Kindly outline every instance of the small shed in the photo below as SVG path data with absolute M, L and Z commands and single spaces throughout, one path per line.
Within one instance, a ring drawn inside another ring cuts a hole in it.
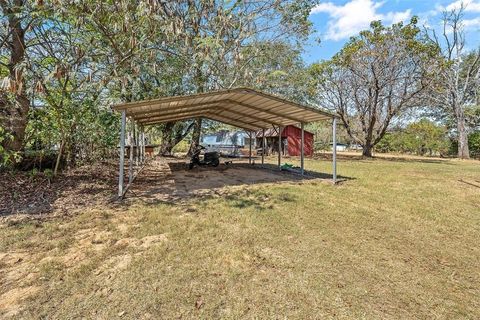
M 301 128 L 293 125 L 289 125 L 284 127 L 281 134 L 282 142 L 281 150 L 283 155 L 294 156 L 301 156 Z M 271 154 L 278 150 L 278 127 L 265 130 L 265 148 L 267 154 Z M 313 156 L 314 134 L 308 131 L 304 130 L 304 154 L 308 156 Z M 262 146 L 262 139 L 263 131 L 258 131 L 256 137 L 257 138 L 256 145 L 258 146 Z

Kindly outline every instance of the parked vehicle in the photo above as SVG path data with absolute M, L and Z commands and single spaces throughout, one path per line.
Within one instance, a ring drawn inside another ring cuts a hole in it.
M 193 169 L 196 166 L 201 166 L 206 165 L 216 167 L 220 164 L 219 155 L 219 153 L 215 151 L 213 152 L 204 152 L 203 157 L 202 159 L 201 156 L 202 150 L 203 150 L 207 149 L 203 146 L 199 145 L 196 149 L 191 158 L 189 165 L 189 169 Z

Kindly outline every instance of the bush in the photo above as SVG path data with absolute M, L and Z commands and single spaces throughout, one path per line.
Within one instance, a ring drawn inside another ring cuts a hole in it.
M 13 136 L 6 130 L 2 127 L 0 127 L 0 170 L 3 169 L 13 166 L 16 163 L 21 160 L 21 158 L 20 153 L 11 151 L 6 149 L 5 149 L 3 145 L 13 140 Z
M 376 151 L 381 152 L 394 152 L 407 153 L 421 155 L 443 155 L 449 152 L 451 143 L 448 138 L 446 129 L 444 127 L 437 125 L 433 122 L 426 119 L 421 119 L 420 121 L 409 124 L 404 130 L 387 133 L 376 146 Z
M 470 154 L 473 157 L 480 157 L 480 131 L 476 131 L 472 133 L 471 133 L 468 138 L 468 142 Z

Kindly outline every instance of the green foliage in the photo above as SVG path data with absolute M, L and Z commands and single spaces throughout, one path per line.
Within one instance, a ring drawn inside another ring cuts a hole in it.
M 45 169 L 43 172 L 44 175 L 48 180 L 50 182 L 52 181 L 54 177 L 54 173 L 52 169 Z
M 422 119 L 410 124 L 403 130 L 387 133 L 377 145 L 375 149 L 379 152 L 393 152 L 406 153 L 420 155 L 444 155 L 448 153 L 450 148 L 450 142 L 448 137 L 446 128 L 438 125 L 426 119 Z
M 13 136 L 6 130 L 1 125 L 0 127 L 0 170 L 6 168 L 10 167 L 17 162 L 21 160 L 21 156 L 19 152 L 15 152 L 8 149 L 3 146 L 4 145 L 13 140 Z
M 470 152 L 473 157 L 480 157 L 480 131 L 476 131 L 472 133 L 471 133 L 468 138 L 469 148 Z
M 398 147 L 397 142 L 399 134 L 400 133 L 392 132 L 387 132 L 383 137 L 378 143 L 375 148 L 376 151 L 382 153 L 398 152 Z
M 176 153 L 184 153 L 188 152 L 190 146 L 188 142 L 186 140 L 182 140 L 181 142 L 176 145 L 173 149 L 173 152 Z

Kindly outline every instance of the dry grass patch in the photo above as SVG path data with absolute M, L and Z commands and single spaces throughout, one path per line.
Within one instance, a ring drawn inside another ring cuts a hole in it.
M 138 203 L 122 211 L 93 210 L 74 217 L 43 222 L 28 222 L 0 227 L 0 295 L 13 299 L 0 305 L 0 315 L 27 318 L 111 318 L 146 319 L 169 318 L 342 318 L 395 319 L 416 318 L 469 319 L 480 318 L 480 247 L 480 189 L 462 182 L 480 180 L 479 162 L 450 160 L 432 163 L 416 159 L 397 161 L 376 159 L 356 161 L 342 160 L 339 165 L 341 174 L 354 178 L 337 186 L 315 181 L 229 188 L 217 196 L 189 201 L 181 206 L 163 204 L 149 205 Z M 330 169 L 330 162 L 308 159 L 306 167 L 326 172 Z

